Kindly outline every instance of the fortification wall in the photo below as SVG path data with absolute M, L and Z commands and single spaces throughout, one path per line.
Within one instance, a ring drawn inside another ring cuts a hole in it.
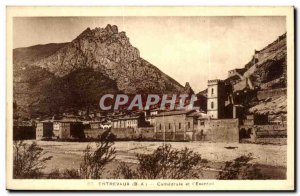
M 268 90 L 258 91 L 257 94 L 257 99 L 260 100 L 266 99 L 271 97 L 275 97 L 282 96 L 286 95 L 286 88 L 279 88 L 281 89 L 276 89 Z
M 281 124 L 283 125 L 257 125 L 256 127 L 258 131 L 265 131 L 280 130 L 287 130 L 287 125 L 285 124 Z

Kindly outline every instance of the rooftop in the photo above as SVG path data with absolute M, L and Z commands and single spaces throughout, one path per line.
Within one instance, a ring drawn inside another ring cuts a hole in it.
M 162 113 L 155 115 L 159 117 L 160 116 L 167 116 L 176 115 L 180 115 L 184 114 L 187 115 L 191 113 L 195 112 L 195 110 L 174 110 L 174 111 L 160 112 Z
M 111 120 L 113 121 L 124 120 L 137 119 L 141 117 L 139 116 L 125 116 L 115 119 Z

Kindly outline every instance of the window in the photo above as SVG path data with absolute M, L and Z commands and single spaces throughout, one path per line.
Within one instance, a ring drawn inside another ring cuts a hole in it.
M 188 129 L 190 129 L 190 122 L 188 122 Z
M 179 129 L 181 129 L 181 123 L 179 123 Z
M 204 122 L 203 121 L 199 124 L 204 125 Z
M 214 102 L 211 102 L 211 109 L 215 108 L 214 107 Z
M 161 128 L 161 123 L 159 126 L 159 130 L 161 130 L 162 126 Z
M 169 122 L 169 129 L 171 129 L 171 124 Z
M 212 88 L 211 91 L 211 95 L 215 94 L 214 93 L 214 88 Z

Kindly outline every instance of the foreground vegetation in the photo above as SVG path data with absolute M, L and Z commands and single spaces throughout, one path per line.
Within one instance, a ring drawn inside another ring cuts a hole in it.
M 99 179 L 104 178 L 103 173 L 107 166 L 113 164 L 116 156 L 116 151 L 114 147 L 114 135 L 107 133 L 102 136 L 94 149 L 89 145 L 86 146 L 81 161 L 77 169 L 63 169 L 65 170 L 54 169 L 48 174 L 42 173 L 46 162 L 53 158 L 42 151 L 44 150 L 34 142 L 30 145 L 20 141 L 14 143 L 14 178 L 38 178 L 61 179 Z M 136 154 L 137 163 L 133 164 L 122 162 L 115 167 L 111 173 L 112 178 L 137 179 L 196 179 L 201 177 L 203 169 L 210 167 L 210 162 L 202 158 L 200 153 L 195 153 L 192 149 L 184 148 L 179 150 L 174 148 L 169 144 L 165 144 L 160 146 L 149 154 Z M 256 165 L 250 163 L 253 158 L 252 153 L 238 157 L 231 161 L 227 161 L 220 169 L 217 176 L 218 179 L 226 180 L 239 179 L 268 179 L 261 172 Z

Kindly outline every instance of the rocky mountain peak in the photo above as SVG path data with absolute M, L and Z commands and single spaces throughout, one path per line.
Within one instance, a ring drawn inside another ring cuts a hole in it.
M 52 55 L 35 63 L 36 66 L 42 67 L 60 77 L 64 76 L 77 69 L 82 68 L 91 68 L 101 70 L 107 75 L 114 79 L 116 78 L 114 69 L 117 69 L 117 67 L 138 60 L 140 57 L 138 49 L 132 46 L 125 32 L 118 32 L 118 26 L 109 24 L 104 28 L 98 27 L 94 29 L 87 28 L 76 38 L 66 46 L 62 48 Z
M 20 67 L 25 66 L 20 58 L 27 56 L 29 69 L 19 69 L 19 72 L 15 72 L 14 81 L 14 91 L 20 97 L 15 97 L 19 108 L 23 108 L 26 113 L 35 113 L 43 110 L 40 108 L 44 107 L 43 111 L 48 111 L 50 106 L 47 102 L 50 96 L 54 105 L 52 108 L 60 109 L 63 106 L 74 107 L 80 106 L 84 107 L 93 104 L 97 105 L 101 94 L 109 92 L 120 92 L 132 94 L 139 93 L 154 93 L 158 94 L 167 93 L 173 94 L 182 92 L 183 88 L 179 83 L 142 58 L 140 56 L 139 50 L 131 44 L 125 32 L 119 32 L 118 26 L 109 24 L 104 28 L 98 27 L 94 29 L 87 28 L 78 36 L 70 42 L 53 46 L 43 45 L 37 47 L 34 51 L 29 48 L 25 48 L 14 50 L 14 64 L 19 61 Z M 36 110 L 33 112 L 28 112 L 32 104 L 36 104 Z M 74 97 L 80 97 L 78 100 L 63 102 L 60 100 L 70 100 Z M 28 94 L 32 93 L 32 97 L 27 99 Z M 40 89 L 46 91 L 40 93 Z
M 192 95 L 190 94 L 194 94 L 194 92 L 189 83 L 190 82 L 186 82 L 184 89 L 184 93 L 187 94 Z

